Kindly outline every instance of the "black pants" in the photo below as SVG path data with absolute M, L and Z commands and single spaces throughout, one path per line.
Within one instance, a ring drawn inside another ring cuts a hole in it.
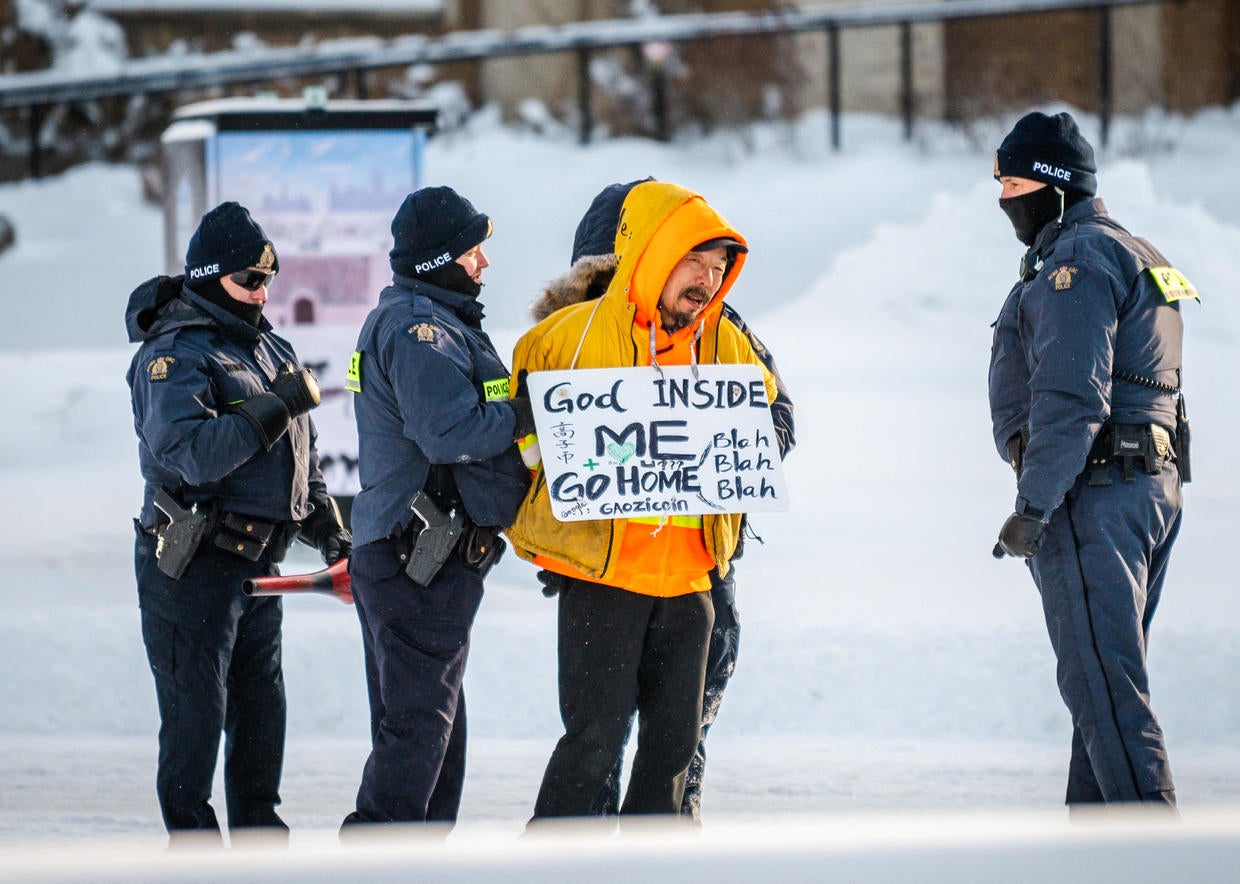
M 230 830 L 255 827 L 287 828 L 276 813 L 285 744 L 286 704 L 281 662 L 282 607 L 279 597 L 247 598 L 241 590 L 243 580 L 277 572 L 268 559 L 253 563 L 213 548 L 202 549 L 179 580 L 173 581 L 157 569 L 153 538 L 139 532 L 135 553 L 135 568 L 142 611 L 142 634 L 155 684 L 161 723 L 156 788 L 167 831 L 220 829 L 210 801 L 221 732 L 224 736 L 226 805 Z
M 1057 678 L 1061 695 L 1072 716 L 1073 734 L 1066 803 L 1072 805 L 1107 802 L 1175 803 L 1175 792 L 1162 730 L 1151 707 L 1146 655 L 1151 624 L 1162 593 L 1171 552 L 1179 531 L 1182 501 L 1180 483 L 1174 465 L 1166 464 L 1156 476 L 1138 471 L 1131 484 L 1117 478 L 1111 487 L 1094 487 L 1080 479 L 1051 518 L 1040 550 L 1028 563 L 1041 594 L 1048 631 L 1057 659 Z
M 620 812 L 624 814 L 679 814 L 686 774 L 698 743 L 707 648 L 713 619 L 709 593 L 701 592 L 670 598 L 651 597 L 583 580 L 567 580 L 559 593 L 558 655 L 560 708 L 565 731 L 550 758 L 536 802 L 534 818 L 591 815 L 609 774 L 619 761 L 635 709 L 639 717 L 638 743 L 627 792 Z
M 406 575 L 397 542 L 384 540 L 356 549 L 350 563 L 352 587 L 363 636 L 371 714 L 372 750 L 364 769 L 355 808 L 344 820 L 345 829 L 355 824 L 456 820 L 465 773 L 466 713 L 461 686 L 468 656 L 469 635 L 484 592 L 481 577 L 453 556 L 427 587 L 418 586 Z
M 701 729 L 697 748 L 687 772 L 680 814 L 696 821 L 700 819 L 701 792 L 706 758 L 706 737 L 717 716 L 727 686 L 734 671 L 739 649 L 740 621 L 735 602 L 735 563 L 724 578 L 716 571 L 711 572 L 711 600 L 714 617 L 708 648 L 702 704 Z M 593 812 L 600 815 L 613 815 L 619 812 L 623 761 L 621 757 L 610 774 Z

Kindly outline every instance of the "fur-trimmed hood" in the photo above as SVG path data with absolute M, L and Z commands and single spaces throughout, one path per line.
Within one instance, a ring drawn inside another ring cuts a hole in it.
M 599 297 L 605 292 L 614 275 L 620 258 L 614 254 L 584 255 L 577 260 L 569 270 L 546 285 L 541 295 L 530 306 L 529 311 L 536 324 L 561 308 Z

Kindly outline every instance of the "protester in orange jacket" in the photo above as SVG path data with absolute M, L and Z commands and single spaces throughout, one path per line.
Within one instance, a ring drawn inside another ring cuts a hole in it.
M 517 554 L 562 577 L 559 588 L 559 694 L 566 731 L 550 759 L 535 806 L 535 818 L 588 815 L 623 748 L 632 712 L 639 713 L 639 742 L 621 814 L 679 813 L 686 771 L 697 746 L 706 655 L 713 615 L 709 592 L 711 570 L 726 571 L 740 533 L 741 514 L 730 514 L 558 522 L 552 513 L 546 481 L 539 471 L 508 535 Z M 742 270 L 748 249 L 743 237 L 698 195 L 674 184 L 650 181 L 635 185 L 625 201 L 616 238 L 617 269 L 602 297 L 563 308 L 541 322 L 518 342 L 512 363 L 518 387 L 525 371 L 705 363 L 761 364 L 747 338 L 730 323 L 721 321 L 722 299 Z M 776 396 L 775 380 L 763 369 L 769 401 Z

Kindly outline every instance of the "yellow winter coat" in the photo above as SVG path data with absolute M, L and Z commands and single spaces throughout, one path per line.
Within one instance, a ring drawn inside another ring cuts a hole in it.
M 520 372 L 650 365 L 650 324 L 655 325 L 658 360 L 663 365 L 688 364 L 697 324 L 705 323 L 695 349 L 698 363 L 761 364 L 746 337 L 729 322 L 721 322 L 721 302 L 741 271 L 746 255 L 737 254 L 717 293 L 692 326 L 668 336 L 659 323 L 657 305 L 662 288 L 672 270 L 694 246 L 722 236 L 745 241 L 701 196 L 674 184 L 650 181 L 635 185 L 624 202 L 616 237 L 617 269 L 607 290 L 600 298 L 564 306 L 542 321 L 518 340 L 513 357 L 513 387 Z M 672 596 L 709 589 L 709 571 L 716 566 L 725 574 L 737 544 L 741 521 L 740 513 L 673 518 L 666 524 L 649 525 L 647 520 L 605 519 L 562 523 L 553 517 L 545 477 L 540 468 L 507 534 L 517 555 L 550 570 L 656 596 Z M 774 378 L 763 368 L 769 401 L 776 395 Z

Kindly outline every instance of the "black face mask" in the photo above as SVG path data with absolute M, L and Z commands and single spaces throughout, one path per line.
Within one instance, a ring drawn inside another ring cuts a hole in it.
M 1044 226 L 1059 217 L 1065 205 L 1065 200 L 1053 186 L 1046 186 L 1019 196 L 999 199 L 999 205 L 1011 222 L 1018 239 L 1027 246 L 1032 246 L 1038 234 Z
M 438 287 L 470 296 L 475 298 L 481 293 L 482 285 L 473 281 L 463 266 L 453 261 L 447 264 L 425 273 L 418 274 L 418 278 Z
M 212 279 L 201 283 L 196 283 L 192 290 L 208 301 L 220 307 L 250 325 L 258 327 L 262 317 L 263 305 L 246 303 L 234 299 L 224 288 L 218 279 Z

